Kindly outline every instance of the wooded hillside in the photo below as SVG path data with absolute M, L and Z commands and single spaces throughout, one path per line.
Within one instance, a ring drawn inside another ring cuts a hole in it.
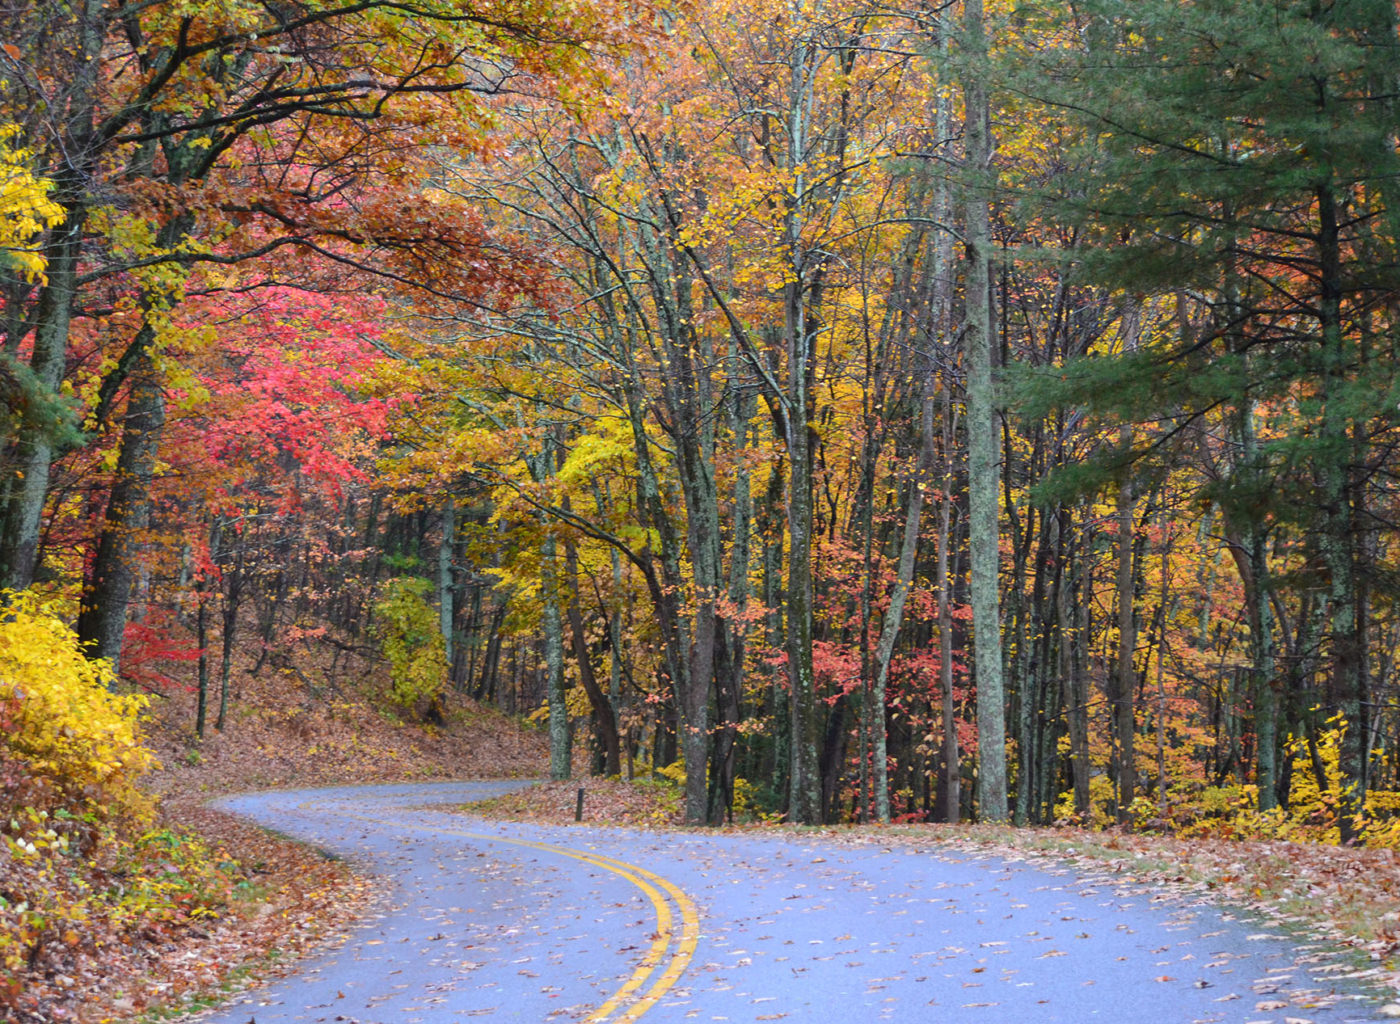
M 1 766 L 57 788 L 5 790 L 10 804 L 88 812 L 99 782 L 119 815 L 144 757 L 134 732 L 119 753 L 52 757 L 27 717 L 44 672 L 78 695 L 97 687 L 193 706 L 197 738 L 238 727 L 230 671 L 240 650 L 312 705 L 328 700 L 346 664 L 382 658 L 381 709 L 431 725 L 452 692 L 548 723 L 553 777 L 669 770 L 683 779 L 685 819 L 718 824 L 733 812 L 798 822 L 1013 819 L 1400 846 L 1400 705 L 1395 527 L 1400 405 L 1400 183 L 1397 8 L 1384 0 L 1089 0 L 1083 3 L 575 3 L 570 0 L 85 2 L 69 6 L 20 2 L 0 12 L 0 392 L 0 576 L 11 624 L 102 662 L 92 673 L 31 667 L 0 649 Z M 31 826 L 12 816 L 6 838 L 18 850 Z

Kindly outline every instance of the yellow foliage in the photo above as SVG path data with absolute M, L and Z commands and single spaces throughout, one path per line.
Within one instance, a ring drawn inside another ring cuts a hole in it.
M 588 718 L 592 712 L 592 706 L 585 690 L 580 686 L 571 686 L 565 690 L 565 707 L 568 718 L 572 721 L 578 721 Z M 540 707 L 526 716 L 526 720 L 532 724 L 541 725 L 548 722 L 550 711 L 549 704 L 546 700 Z
M 1289 807 L 1258 811 L 1258 786 L 1251 785 L 1206 789 L 1198 807 L 1206 816 L 1204 820 L 1182 831 L 1184 835 L 1224 835 L 1236 838 L 1263 838 L 1322 843 L 1332 845 L 1340 844 L 1340 809 L 1343 805 L 1340 760 L 1344 726 L 1339 716 L 1332 718 L 1317 739 L 1316 752 L 1322 778 L 1320 783 L 1306 738 L 1290 737 L 1285 746 L 1291 762 Z M 1359 836 L 1360 842 L 1369 847 L 1400 848 L 1400 792 L 1374 791 L 1367 793 Z
M 75 633 L 54 612 L 52 607 L 30 592 L 0 594 L 0 731 L 8 752 L 35 774 L 50 780 L 67 799 L 82 799 L 93 810 L 110 809 L 136 814 L 147 805 L 133 785 L 140 775 L 155 765 L 153 754 L 141 742 L 139 721 L 146 699 L 136 695 L 118 695 L 109 688 L 115 682 L 110 662 L 85 658 Z
M 653 774 L 666 778 L 678 786 L 684 787 L 686 779 L 686 773 L 684 760 L 679 758 L 668 765 L 655 768 Z
M 43 279 L 45 262 L 41 254 L 32 247 L 32 240 L 46 228 L 60 224 L 64 218 L 64 211 L 48 197 L 49 183 L 35 177 L 26 165 L 31 155 L 27 150 L 12 148 L 9 141 L 21 131 L 16 124 L 2 124 L 0 128 L 0 257 L 31 281 Z
M 636 461 L 633 453 L 635 449 L 630 423 L 620 417 L 604 416 L 597 420 L 597 432 L 583 434 L 573 443 L 565 462 L 558 473 L 559 480 L 567 484 L 587 483 L 598 476 L 600 472 L 618 466 L 629 467 Z
M 0 822 L 0 845 L 17 875 L 16 889 L 0 897 L 0 988 L 17 985 L 20 972 L 47 946 L 72 945 L 69 937 L 89 934 L 92 920 L 105 914 L 101 898 L 74 867 L 85 856 L 123 845 L 117 829 L 146 821 L 151 811 L 150 801 L 135 789 L 136 778 L 155 764 L 152 753 L 141 743 L 139 722 L 145 699 L 111 693 L 114 676 L 109 662 L 86 659 L 73 632 L 50 605 L 31 592 L 0 593 L 0 776 L 4 783 L 4 818 Z
M 374 609 L 378 622 L 376 629 L 384 655 L 390 664 L 391 676 L 390 698 L 398 707 L 424 715 L 436 704 L 446 686 L 447 672 L 444 640 L 439 630 L 437 613 L 428 600 L 430 585 L 425 579 L 399 578 L 389 582 Z
M 1113 782 L 1107 774 L 1096 774 L 1090 777 L 1090 821 L 1085 823 L 1097 828 L 1106 828 L 1114 823 L 1112 812 L 1115 795 Z M 1072 789 L 1061 793 L 1055 805 L 1054 813 L 1056 821 L 1072 821 L 1077 819 L 1074 804 L 1074 793 Z
M 732 813 L 735 818 L 743 819 L 753 817 L 762 817 L 762 813 L 760 808 L 758 787 L 744 778 L 736 776 L 733 783 L 733 796 Z

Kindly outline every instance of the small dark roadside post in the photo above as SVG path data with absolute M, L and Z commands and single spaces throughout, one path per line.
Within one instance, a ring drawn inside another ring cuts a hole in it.
M 585 793 L 585 789 L 581 787 L 577 789 L 575 819 L 576 823 L 582 821 Z

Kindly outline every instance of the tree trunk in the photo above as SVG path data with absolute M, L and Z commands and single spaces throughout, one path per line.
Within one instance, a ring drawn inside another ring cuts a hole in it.
M 999 607 L 999 544 L 998 513 L 1001 448 L 993 380 L 994 353 L 990 279 L 991 245 L 988 192 L 992 179 L 989 103 L 982 64 L 987 52 L 982 0 L 964 0 L 964 30 L 973 67 L 964 72 L 966 170 L 970 178 L 964 203 L 968 266 L 966 274 L 966 318 L 967 426 L 969 457 L 969 542 L 977 699 L 979 816 L 983 821 L 1000 822 L 1008 819 L 1003 664 Z
M 621 772 L 620 744 L 616 720 L 611 702 L 598 684 L 594 673 L 580 605 L 580 592 L 578 584 L 578 562 L 576 548 L 572 542 L 565 541 L 565 571 L 569 587 L 569 599 L 567 614 L 571 632 L 573 653 L 578 666 L 580 682 L 590 700 L 598 738 L 604 753 L 604 775 L 619 776 Z
M 131 387 L 123 424 L 121 447 L 98 549 L 88 579 L 76 630 L 90 657 L 110 659 L 115 669 L 119 668 L 128 607 L 136 568 L 150 516 L 150 489 L 156 465 L 160 439 L 165 420 L 164 390 L 148 347 L 154 339 L 152 327 L 142 327 L 146 350 L 138 359 L 131 375 Z
M 196 736 L 203 740 L 206 730 L 208 687 L 207 616 L 207 598 L 202 592 L 197 594 L 196 639 L 199 649 L 197 672 L 197 699 L 195 728 Z
M 53 199 L 63 208 L 64 221 L 52 230 L 44 248 L 47 281 L 39 297 L 30 365 L 41 398 L 57 400 L 66 368 L 71 324 L 76 300 L 83 239 L 93 177 L 95 121 L 102 48 L 107 41 L 108 20 L 104 0 L 86 0 L 70 6 L 80 44 L 72 55 L 72 79 L 68 85 L 69 105 L 44 112 L 58 130 L 62 164 L 53 176 Z M 8 481 L 9 495 L 0 525 L 0 589 L 23 590 L 34 582 L 41 555 L 39 547 L 44 507 L 60 421 L 20 424 L 17 477 Z
M 741 712 L 746 644 L 745 614 L 748 608 L 752 521 L 753 515 L 750 472 L 742 456 L 748 445 L 754 402 L 753 397 L 740 397 L 727 405 L 730 434 L 739 450 L 733 488 L 732 538 L 728 579 L 728 600 L 732 613 L 724 618 L 717 638 L 715 739 L 712 752 L 708 822 L 721 825 L 727 813 L 732 818 L 735 771 L 735 748 Z
M 1131 481 L 1125 479 L 1119 490 L 1117 514 L 1117 568 L 1118 644 L 1114 688 L 1113 713 L 1115 745 L 1114 754 L 1116 793 L 1116 818 L 1122 824 L 1130 820 L 1136 780 L 1135 749 L 1135 701 L 1136 675 L 1134 665 L 1136 638 L 1134 607 L 1134 519 L 1135 497 Z M 1131 428 L 1125 426 L 1120 432 L 1120 442 L 1127 446 L 1131 444 Z
M 246 540 L 240 537 L 233 565 L 224 573 L 224 595 L 221 636 L 220 697 L 215 726 L 219 731 L 223 731 L 226 725 L 230 696 L 231 665 L 242 593 L 245 580 L 244 566 L 247 547 Z
M 785 474 L 781 463 L 773 467 L 759 512 L 759 528 L 763 543 L 762 558 L 762 601 L 768 612 L 765 619 L 767 645 L 774 650 L 783 649 L 785 626 L 783 595 L 783 564 L 785 517 L 782 509 Z M 767 774 L 773 779 L 773 790 L 784 800 L 784 811 L 791 792 L 789 773 L 791 764 L 791 718 L 788 691 L 782 673 L 774 669 L 771 676 L 770 701 L 774 735 Z
M 954 506 L 951 460 L 946 451 L 954 431 L 951 396 L 946 396 L 944 404 L 944 474 L 938 535 L 937 569 L 939 646 L 942 732 L 943 819 L 950 824 L 958 824 L 961 813 L 961 762 L 957 725 L 953 665 L 953 620 L 949 550 L 952 539 L 952 511 Z
M 55 448 L 55 423 L 21 424 L 15 478 L 9 481 L 9 496 L 0 533 L 0 589 L 22 590 L 33 584 L 40 556 L 39 546 L 45 501 Z M 48 397 L 58 395 L 66 368 L 68 338 L 75 295 L 85 211 L 76 201 L 67 207 L 67 222 L 55 229 L 56 240 L 48 247 L 47 283 L 40 297 L 33 350 L 30 361 L 35 383 Z
M 1157 697 L 1157 733 L 1158 815 L 1165 818 L 1168 811 L 1168 783 L 1166 767 L 1166 725 L 1167 711 L 1164 672 L 1164 664 L 1167 641 L 1169 613 L 1169 570 L 1172 541 L 1168 516 L 1163 513 L 1162 522 L 1163 542 L 1160 555 L 1161 561 L 1158 600 L 1158 633 L 1156 655 L 1155 677 Z
M 875 814 L 878 821 L 888 822 L 891 817 L 887 771 L 887 750 L 885 720 L 885 708 L 888 674 L 895 644 L 902 624 L 905 604 L 912 585 L 926 491 L 929 484 L 927 471 L 933 459 L 934 436 L 933 425 L 934 417 L 932 396 L 926 396 L 921 405 L 921 448 L 918 463 L 909 480 L 909 490 L 895 582 L 883 621 L 875 655 L 875 678 L 871 693 L 872 713 L 869 718 L 872 756 L 871 772 Z
M 1324 520 L 1320 540 L 1323 558 L 1330 577 L 1328 591 L 1329 705 L 1338 713 L 1343 731 L 1339 761 L 1341 796 L 1337 810 L 1343 843 L 1356 839 L 1366 795 L 1366 654 L 1364 640 L 1364 608 L 1360 599 L 1356 552 L 1357 526 L 1354 512 L 1356 493 L 1352 478 L 1350 436 L 1345 394 L 1348 357 L 1343 330 L 1340 233 L 1336 196 L 1331 185 L 1318 188 L 1320 285 L 1319 310 L 1324 362 L 1322 439 L 1327 448 L 1320 455 L 1323 486 Z
M 818 824 L 821 819 L 820 777 L 818 767 L 817 736 L 818 727 L 813 659 L 813 591 L 811 567 L 812 479 L 805 386 L 799 390 L 789 422 L 787 520 L 789 540 L 786 633 L 786 646 L 790 720 L 789 821 L 802 824 Z M 802 333 L 800 322 L 795 333 Z
M 442 530 L 438 550 L 438 585 L 440 630 L 443 637 L 445 662 L 451 675 L 455 657 L 454 632 L 455 610 L 453 579 L 453 552 L 455 543 L 457 523 L 454 497 L 449 493 L 446 497 L 442 514 Z
M 1065 681 L 1063 696 L 1070 746 L 1070 766 L 1075 814 L 1083 821 L 1088 821 L 1091 810 L 1090 780 L 1092 771 L 1089 748 L 1088 697 L 1088 681 L 1083 666 L 1082 652 L 1089 630 L 1080 624 L 1081 608 L 1075 600 L 1075 568 L 1077 561 L 1071 534 L 1070 512 L 1062 510 L 1057 519 L 1059 527 L 1059 550 L 1064 569 L 1057 595 L 1056 610 L 1059 638 L 1059 670 Z M 1088 585 L 1083 585 L 1083 592 L 1089 593 Z
M 679 542 L 675 525 L 662 499 L 655 469 L 651 460 L 652 443 L 647 434 L 646 420 L 640 396 L 642 392 L 640 384 L 633 382 L 626 391 L 629 421 L 638 461 L 638 496 L 643 522 L 654 531 L 660 543 L 660 580 L 646 557 L 649 567 L 643 572 L 658 619 L 663 642 L 664 664 L 662 672 L 669 682 L 673 708 L 690 688 L 691 638 L 688 623 L 678 607 L 679 596 L 684 590 Z M 664 757 L 670 757 L 674 737 L 673 733 L 662 747 Z M 702 817 L 693 823 L 703 822 L 703 797 L 700 805 Z M 702 775 L 706 766 L 703 762 L 699 769 Z
M 550 754 L 550 773 L 552 781 L 564 781 L 571 777 L 571 749 L 564 672 L 564 658 L 558 570 L 555 538 L 552 533 L 546 535 L 543 547 L 543 589 L 542 632 L 544 647 Z

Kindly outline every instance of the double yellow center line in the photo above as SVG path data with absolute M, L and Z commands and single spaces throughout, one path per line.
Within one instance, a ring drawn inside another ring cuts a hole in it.
M 630 881 L 646 895 L 654 907 L 657 925 L 655 937 L 642 961 L 622 986 L 605 1002 L 584 1019 L 584 1024 L 627 1024 L 638 1020 L 674 986 L 692 960 L 699 938 L 699 914 L 695 904 L 683 890 L 662 876 L 632 864 L 602 855 L 550 844 L 348 813 L 356 820 L 533 849 L 566 857 L 615 874 Z

